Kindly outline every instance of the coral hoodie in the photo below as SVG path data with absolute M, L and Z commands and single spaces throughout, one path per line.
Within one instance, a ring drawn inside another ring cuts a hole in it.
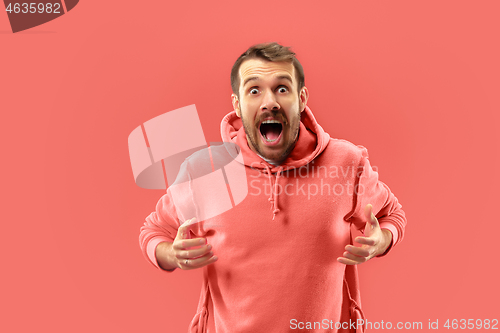
M 392 243 L 386 254 L 403 239 L 406 219 L 400 204 L 385 184 L 378 180 L 378 173 L 370 166 L 366 149 L 344 140 L 330 138 L 316 121 L 310 109 L 306 107 L 302 113 L 298 141 L 287 159 L 279 166 L 270 165 L 249 148 L 241 121 L 233 111 L 224 117 L 221 124 L 222 141 L 236 144 L 241 151 L 225 145 L 208 148 L 209 154 L 196 153 L 184 161 L 178 178 L 190 184 L 200 170 L 200 165 L 210 158 L 213 169 L 214 159 L 226 160 L 229 155 L 233 160 L 238 153 L 244 158 L 237 160 L 244 165 L 245 176 L 238 180 L 240 186 L 246 186 L 248 191 L 241 203 L 234 200 L 232 208 L 197 223 L 190 229 L 194 237 L 205 237 L 220 260 L 203 268 L 204 278 L 198 310 L 188 332 L 236 332 L 240 333 L 305 331 L 326 332 L 363 332 L 364 328 L 355 321 L 364 318 L 361 308 L 356 266 L 346 266 L 335 260 L 343 254 L 345 246 L 351 243 L 351 225 L 361 230 L 365 227 L 364 207 L 370 203 L 381 227 L 389 229 L 393 235 Z M 156 205 L 156 211 L 148 216 L 140 234 L 140 245 L 147 259 L 159 269 L 155 256 L 155 247 L 162 241 L 173 241 L 181 223 L 192 216 L 185 216 L 172 191 L 168 190 Z M 188 191 L 184 193 L 185 198 L 196 196 Z

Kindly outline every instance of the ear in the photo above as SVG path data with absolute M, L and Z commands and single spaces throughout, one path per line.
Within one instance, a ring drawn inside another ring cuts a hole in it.
M 238 97 L 233 93 L 231 96 L 233 108 L 236 112 L 237 116 L 241 118 L 241 113 L 239 103 Z
M 307 87 L 304 86 L 301 90 L 299 96 L 299 107 L 302 113 L 303 110 L 304 112 L 305 107 L 306 107 L 309 96 L 309 93 Z

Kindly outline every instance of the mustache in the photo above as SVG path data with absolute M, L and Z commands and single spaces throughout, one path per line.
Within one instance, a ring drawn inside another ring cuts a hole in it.
M 284 126 L 285 125 L 288 125 L 288 121 L 285 115 L 282 113 L 278 111 L 276 112 L 271 112 L 267 111 L 267 112 L 262 113 L 260 117 L 257 120 L 255 124 L 255 126 L 258 126 L 264 119 L 268 118 L 272 118 L 282 122 Z

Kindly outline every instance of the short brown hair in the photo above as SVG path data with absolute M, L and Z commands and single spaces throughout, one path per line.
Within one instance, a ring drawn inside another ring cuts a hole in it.
M 233 93 L 239 97 L 239 87 L 240 83 L 239 72 L 239 68 L 244 61 L 249 59 L 258 58 L 273 62 L 292 62 L 296 72 L 298 83 L 298 91 L 304 87 L 305 83 L 303 67 L 295 57 L 295 53 L 291 51 L 289 47 L 285 47 L 275 42 L 271 43 L 263 43 L 252 46 L 237 59 L 232 68 L 231 73 L 231 85 Z

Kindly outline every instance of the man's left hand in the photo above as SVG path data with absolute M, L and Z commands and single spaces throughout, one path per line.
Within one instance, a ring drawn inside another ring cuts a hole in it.
M 365 208 L 365 214 L 367 221 L 364 231 L 364 237 L 360 236 L 355 238 L 355 242 L 361 244 L 361 246 L 347 245 L 345 248 L 346 252 L 343 253 L 343 257 L 338 257 L 337 259 L 340 263 L 348 265 L 356 265 L 367 261 L 374 257 L 385 253 L 392 240 L 392 233 L 386 229 L 381 229 L 377 219 L 372 212 L 372 205 L 368 204 Z

